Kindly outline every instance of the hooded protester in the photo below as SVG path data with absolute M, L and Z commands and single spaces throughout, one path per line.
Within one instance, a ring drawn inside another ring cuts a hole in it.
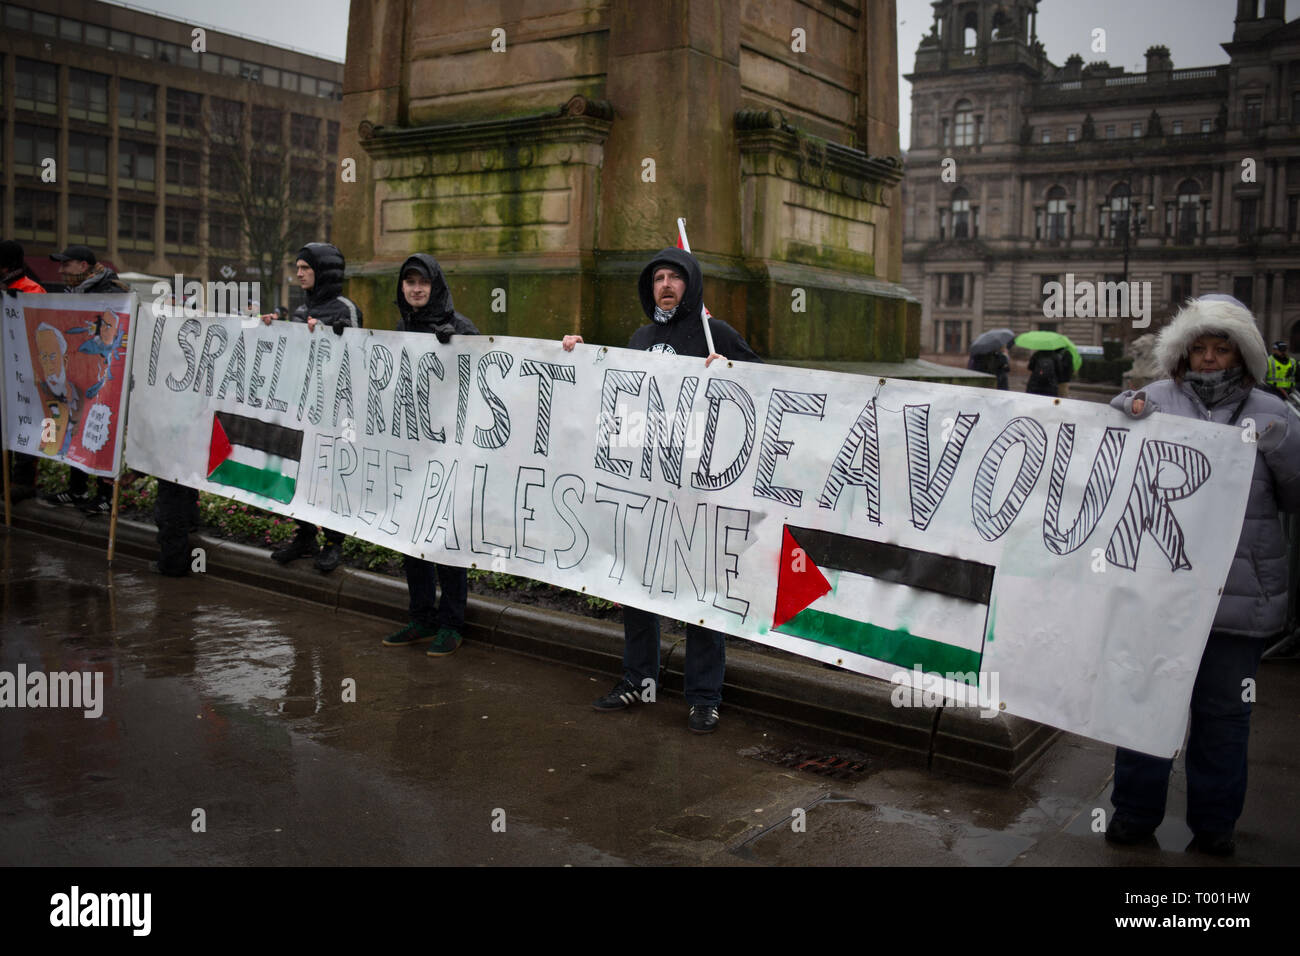
M 643 270 L 638 281 L 638 291 L 642 309 L 651 323 L 635 331 L 628 344 L 627 348 L 706 358 L 709 354 L 700 317 L 703 299 L 703 279 L 698 261 L 689 253 L 672 246 L 660 251 Z M 711 317 L 708 324 L 717 353 L 739 361 L 760 361 L 742 337 L 728 323 Z M 655 277 L 663 267 L 672 270 L 685 285 L 679 298 L 674 298 L 675 293 L 656 284 Z
M 69 293 L 84 294 L 109 294 L 131 292 L 130 287 L 120 280 L 112 269 L 97 261 L 95 253 L 86 245 L 74 244 L 59 253 L 51 254 L 49 258 L 59 264 L 59 271 Z M 89 480 L 85 472 L 73 467 L 69 477 L 68 490 L 44 496 L 47 502 L 59 505 L 76 505 L 85 513 L 92 516 L 108 516 L 111 512 L 110 494 L 111 482 L 97 477 L 92 490 L 88 490 Z
M 432 642 L 426 656 L 435 657 L 447 656 L 457 650 L 463 639 L 468 590 L 467 572 L 464 568 L 440 565 L 408 555 L 403 558 L 408 587 L 410 624 L 384 639 L 385 646 L 408 646 Z M 435 334 L 441 344 L 447 344 L 453 335 L 480 335 L 471 321 L 455 311 L 447 284 L 437 260 L 426 254 L 416 254 L 407 258 L 400 269 L 395 299 L 400 315 L 396 331 Z M 435 606 L 436 586 L 442 586 L 441 602 Z
M 328 325 L 336 335 L 342 335 L 346 327 L 362 327 L 363 319 L 361 309 L 342 294 L 345 260 L 339 249 L 330 243 L 309 243 L 299 250 L 296 265 L 298 280 L 305 293 L 305 301 L 293 311 L 291 321 L 306 323 L 313 333 L 318 324 Z M 330 529 L 323 529 L 326 547 L 321 551 L 317 544 L 317 526 L 297 518 L 298 530 L 291 542 L 271 553 L 273 560 L 284 565 L 300 557 L 315 556 L 315 567 L 323 573 L 330 573 L 341 563 L 344 534 Z M 275 312 L 263 316 L 264 323 L 269 325 L 275 318 Z
M 735 329 L 719 319 L 708 318 L 710 331 L 717 352 L 710 354 L 700 318 L 703 298 L 702 272 L 696 258 L 681 249 L 669 247 L 658 252 L 639 276 L 638 289 L 641 306 L 650 323 L 633 333 L 627 348 L 687 356 L 706 358 L 706 366 L 718 358 L 755 362 L 761 361 Z M 690 707 L 688 728 L 695 733 L 710 733 L 717 729 L 725 667 L 725 635 L 688 623 L 684 667 L 684 694 Z M 654 687 L 659 675 L 660 627 L 658 615 L 626 605 L 624 609 L 625 642 L 623 678 L 604 696 L 592 704 L 597 711 L 617 711 L 654 698 L 645 691 Z M 563 346 L 567 351 L 584 340 L 579 335 L 564 336 Z
M 1189 302 L 1159 334 L 1153 356 L 1167 378 L 1116 396 L 1111 405 L 1138 419 L 1156 412 L 1251 428 L 1255 434 L 1256 460 L 1242 530 L 1197 674 L 1191 700 L 1191 726 L 1186 752 L 1187 822 L 1196 837 L 1189 848 L 1220 857 L 1234 853 L 1234 828 L 1244 805 L 1251 703 L 1242 699 L 1243 680 L 1253 679 L 1266 644 L 1285 626 L 1288 602 L 1288 554 L 1278 511 L 1300 511 L 1300 431 L 1284 401 L 1258 388 L 1267 371 L 1265 344 L 1248 309 L 1230 296 L 1215 294 Z M 1108 841 L 1125 845 L 1147 841 L 1163 819 L 1172 761 L 1120 748 L 1117 752 L 1112 802 L 1116 810 L 1105 833 Z
M 294 310 L 291 317 L 293 321 L 309 323 L 313 320 L 329 325 L 337 335 L 342 335 L 344 327 L 363 327 L 363 316 L 358 306 L 342 294 L 345 265 L 345 259 L 338 248 L 328 243 L 309 243 L 298 251 L 297 268 L 299 281 L 305 293 L 305 301 Z
M 396 302 L 400 315 L 396 330 L 436 334 L 440 343 L 447 344 L 452 334 L 475 335 L 481 334 L 470 320 L 455 310 L 450 292 L 439 264 L 433 256 L 421 253 L 410 255 L 402 265 L 397 286 Z M 413 284 L 408 295 L 404 290 L 406 279 L 413 273 L 428 280 L 430 288 L 426 294 L 418 289 L 419 283 Z M 407 297 L 422 299 L 422 304 L 414 305 Z

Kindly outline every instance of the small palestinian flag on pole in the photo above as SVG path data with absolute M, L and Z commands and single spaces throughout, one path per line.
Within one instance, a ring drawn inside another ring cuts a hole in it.
M 712 316 L 701 299 L 701 312 L 700 316 L 708 349 L 710 355 L 716 353 L 708 320 Z M 686 233 L 684 218 L 677 218 L 678 234 L 677 247 L 687 253 L 691 253 L 689 242 Z
M 294 498 L 303 440 L 303 431 L 228 412 L 216 411 L 213 418 L 207 477 L 209 481 L 239 489 L 287 504 Z
M 994 566 L 925 551 L 828 532 L 786 525 L 784 529 L 773 622 L 773 630 L 907 668 L 919 667 L 926 672 L 971 674 L 979 672 L 985 639 L 991 629 L 990 606 Z

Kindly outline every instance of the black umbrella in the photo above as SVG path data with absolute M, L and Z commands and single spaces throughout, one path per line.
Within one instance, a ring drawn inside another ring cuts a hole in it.
M 1016 333 L 1009 329 L 1003 328 L 988 331 L 980 335 L 971 345 L 969 354 L 975 356 L 999 351 L 1015 339 Z

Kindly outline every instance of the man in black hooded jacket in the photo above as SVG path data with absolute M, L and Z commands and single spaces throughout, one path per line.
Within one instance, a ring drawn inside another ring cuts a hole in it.
M 638 290 L 642 308 L 650 322 L 633 333 L 627 348 L 706 358 L 706 366 L 716 359 L 761 362 L 737 331 L 723 321 L 709 317 L 708 322 L 715 350 L 710 354 L 702 326 L 703 286 L 702 273 L 696 258 L 680 249 L 669 247 L 658 252 L 638 277 Z M 688 726 L 695 733 L 708 733 L 716 731 L 725 667 L 725 635 L 696 625 L 686 624 L 687 644 L 684 668 L 684 694 L 690 707 Z M 624 676 L 609 693 L 592 704 L 599 711 L 621 710 L 652 697 L 645 692 L 656 685 L 659 673 L 660 629 L 658 615 L 625 605 L 624 610 L 625 639 Z M 562 340 L 566 350 L 583 341 L 581 336 L 569 335 Z
M 407 554 L 404 558 L 404 568 L 408 584 L 410 624 L 384 639 L 385 646 L 407 646 L 432 642 L 426 656 L 437 657 L 450 655 L 460 646 L 463 636 L 468 591 L 467 572 L 464 568 L 440 565 Z M 455 311 L 451 295 L 439 264 L 432 255 L 416 254 L 407 258 L 399 272 L 396 301 L 400 316 L 396 331 L 435 334 L 441 344 L 447 344 L 453 335 L 479 335 L 478 330 L 469 319 Z M 441 602 L 435 605 L 436 585 L 442 588 Z
M 329 326 L 340 337 L 346 327 L 362 327 L 363 319 L 361 308 L 341 294 L 346 262 L 339 249 L 330 243 L 308 243 L 299 251 L 296 263 L 297 278 L 305 293 L 305 301 L 294 310 L 290 320 L 305 323 L 313 333 L 319 323 Z M 323 529 L 327 548 L 319 552 L 316 540 L 317 526 L 298 518 L 296 535 L 288 544 L 272 553 L 272 559 L 283 565 L 299 557 L 315 555 L 315 568 L 324 573 L 332 572 L 341 562 L 341 551 L 344 535 L 331 529 Z M 263 316 L 264 323 L 269 325 L 276 317 L 274 313 Z

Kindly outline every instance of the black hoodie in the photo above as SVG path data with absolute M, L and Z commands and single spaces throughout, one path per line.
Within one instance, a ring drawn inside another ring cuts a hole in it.
M 652 323 L 637 330 L 628 342 L 628 348 L 707 358 L 709 353 L 700 317 L 703 294 L 702 272 L 697 261 L 692 255 L 674 247 L 667 247 L 659 252 L 643 270 L 638 281 L 638 291 L 643 310 Z M 653 295 L 653 275 L 657 268 L 667 265 L 686 277 L 686 290 L 671 319 L 663 324 L 654 321 L 656 304 Z M 710 317 L 709 324 L 715 348 L 718 353 L 734 361 L 757 362 L 761 361 L 736 330 L 722 320 Z
M 479 335 L 479 331 L 468 318 L 455 311 L 451 295 L 440 266 L 433 256 L 423 253 L 410 255 L 399 270 L 395 300 L 401 316 L 396 330 L 437 334 L 440 343 L 448 342 L 452 334 L 469 335 Z M 425 306 L 417 310 L 406 301 L 402 286 L 402 277 L 411 269 L 417 270 L 430 279 L 432 286 L 429 301 Z
M 292 321 L 305 322 L 310 316 L 330 326 L 340 336 L 344 327 L 362 327 L 364 318 L 359 307 L 341 294 L 344 275 L 345 261 L 339 249 L 330 243 L 309 243 L 299 250 L 296 258 L 306 261 L 315 273 L 314 286 L 305 292 L 305 302 L 297 307 L 291 315 Z

